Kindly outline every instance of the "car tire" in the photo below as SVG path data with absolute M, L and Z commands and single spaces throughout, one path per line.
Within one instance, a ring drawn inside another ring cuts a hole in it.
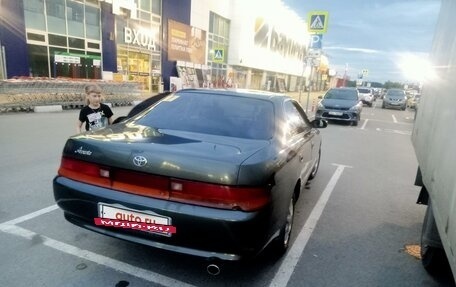
M 430 241 L 440 241 L 433 213 L 431 206 L 429 201 L 423 223 L 421 238 L 421 259 L 423 267 L 431 274 L 435 274 L 443 268 L 445 268 L 448 263 L 445 253 L 443 249 L 435 246 L 430 246 Z M 437 233 L 438 238 L 434 238 Z M 430 237 L 433 240 L 429 240 Z
M 313 167 L 308 179 L 311 180 L 314 178 L 315 178 L 316 174 L 317 174 L 320 163 L 321 153 L 321 147 L 318 153 L 318 157 Z
M 290 241 L 293 222 L 294 217 L 295 201 L 295 194 L 291 198 L 289 203 L 285 222 L 281 229 L 280 228 L 280 233 L 278 237 L 273 241 L 272 247 L 273 255 L 279 257 L 283 255 L 289 247 Z
M 356 120 L 352 122 L 353 124 L 353 126 L 358 126 L 358 124 L 359 120 Z

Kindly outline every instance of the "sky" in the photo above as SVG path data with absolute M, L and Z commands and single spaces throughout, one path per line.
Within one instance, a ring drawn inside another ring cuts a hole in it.
M 335 70 L 339 75 L 343 75 L 346 69 L 352 80 L 356 79 L 361 71 L 367 68 L 368 74 L 363 80 L 373 82 L 415 82 L 423 80 L 423 75 L 414 73 L 420 69 L 413 65 L 421 62 L 425 66 L 425 62 L 432 47 L 432 42 L 440 8 L 440 0 L 302 0 L 282 0 L 282 2 L 307 22 L 308 12 L 313 11 L 329 11 L 328 31 L 323 36 L 322 46 L 323 52 L 329 59 L 330 68 Z M 408 70 L 404 71 L 404 62 L 408 63 Z

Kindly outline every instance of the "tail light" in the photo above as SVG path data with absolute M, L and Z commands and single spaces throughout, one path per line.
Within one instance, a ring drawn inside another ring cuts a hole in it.
M 171 178 L 133 171 L 124 169 L 112 168 L 108 168 L 101 165 L 70 158 L 63 157 L 61 163 L 58 173 L 60 175 L 78 181 L 129 193 L 150 197 L 197 205 L 224 209 L 248 211 L 257 210 L 267 205 L 270 200 L 270 186 L 258 187 L 247 187 L 222 185 Z
M 62 157 L 60 167 L 58 171 L 59 175 L 75 180 L 99 186 L 111 188 L 111 183 L 109 173 L 109 169 L 100 165 L 93 163 L 87 162 L 65 157 Z

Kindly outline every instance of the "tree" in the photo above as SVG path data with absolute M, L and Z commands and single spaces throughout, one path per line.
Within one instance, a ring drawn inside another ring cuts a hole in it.
M 403 88 L 403 84 L 398 82 L 394 82 L 389 81 L 385 82 L 384 87 L 385 89 L 396 88 L 402 89 Z

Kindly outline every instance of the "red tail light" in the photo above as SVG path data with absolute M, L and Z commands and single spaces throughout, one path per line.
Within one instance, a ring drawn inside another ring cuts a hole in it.
M 270 190 L 266 187 L 246 187 L 230 186 L 197 182 L 173 179 L 171 179 L 171 186 L 181 186 L 180 190 L 171 190 L 170 195 L 170 199 L 175 201 L 226 209 L 236 209 L 246 211 L 256 210 L 268 204 L 270 199 Z
M 60 175 L 74 180 L 92 184 L 95 185 L 105 187 L 111 187 L 111 183 L 109 177 L 106 177 L 107 173 L 106 173 L 109 169 L 93 163 L 62 157 L 61 161 L 61 165 L 58 171 L 59 176 Z
M 71 179 L 87 183 L 129 193 L 150 197 L 216 208 L 249 211 L 260 209 L 269 203 L 270 199 L 270 188 L 266 186 L 264 187 L 248 187 L 230 186 L 176 179 L 153 175 L 129 170 L 108 168 L 96 164 L 69 158 L 63 157 L 58 174 Z

